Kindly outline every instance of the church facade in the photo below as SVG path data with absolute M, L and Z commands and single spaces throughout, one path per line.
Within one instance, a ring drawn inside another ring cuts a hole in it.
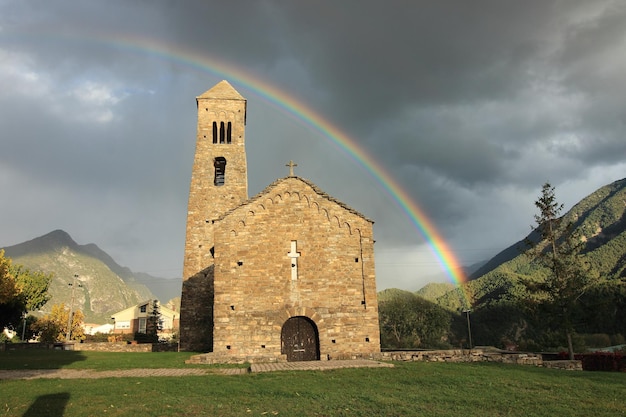
M 294 163 L 289 163 L 289 176 L 277 180 L 256 196 L 248 199 L 245 141 L 246 100 L 225 80 L 198 97 L 198 123 L 196 149 L 190 189 L 181 309 L 180 342 L 181 350 L 210 352 L 221 360 L 242 361 L 285 360 L 290 361 L 340 359 L 372 356 L 380 352 L 380 342 L 374 260 L 373 222 L 358 212 L 320 190 L 316 185 L 293 174 Z

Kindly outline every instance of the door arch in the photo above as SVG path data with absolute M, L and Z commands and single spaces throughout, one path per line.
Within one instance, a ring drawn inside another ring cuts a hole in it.
M 311 361 L 320 359 L 319 336 L 317 327 L 313 321 L 306 317 L 302 316 L 297 316 L 289 318 L 283 325 L 281 332 L 281 353 L 286 355 L 289 362 L 296 361 Z

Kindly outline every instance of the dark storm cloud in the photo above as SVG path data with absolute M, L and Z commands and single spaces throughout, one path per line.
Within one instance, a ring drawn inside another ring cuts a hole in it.
M 0 203 L 11 220 L 0 227 L 6 237 L 0 244 L 14 244 L 62 226 L 81 243 L 96 242 L 133 269 L 172 271 L 161 275 L 176 276 L 180 267 L 188 185 L 195 138 L 195 97 L 220 80 L 213 75 L 133 47 L 146 38 L 173 56 L 184 50 L 232 64 L 301 100 L 352 138 L 400 183 L 467 263 L 489 256 L 525 233 L 532 218 L 533 200 L 546 179 L 564 189 L 564 200 L 574 202 L 601 185 L 623 177 L 626 115 L 626 6 L 620 1 L 505 0 L 377 1 L 360 0 L 300 2 L 272 0 L 224 2 L 208 1 L 137 1 L 0 0 L 0 138 L 0 184 L 4 191 L 28 203 Z M 300 164 L 296 172 L 375 220 L 380 264 L 390 268 L 394 256 L 403 258 L 404 272 L 382 270 L 383 288 L 394 282 L 415 282 L 415 276 L 423 274 L 423 239 L 373 176 L 321 136 L 273 108 L 243 86 L 248 102 L 247 142 L 251 195 L 286 173 L 284 165 L 291 158 Z M 45 197 L 47 210 L 36 206 L 37 196 Z M 422 260 L 410 267 L 413 256 Z

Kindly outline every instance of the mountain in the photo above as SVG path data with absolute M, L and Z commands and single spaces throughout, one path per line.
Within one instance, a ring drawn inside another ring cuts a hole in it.
M 394 288 L 390 288 L 382 290 L 377 293 L 377 298 L 379 303 L 403 296 L 410 295 L 414 295 L 410 291 Z
M 431 301 L 435 301 L 440 297 L 444 295 L 455 288 L 455 285 L 451 283 L 429 283 L 416 292 L 415 294 L 427 300 Z
M 153 278 L 146 274 L 135 274 L 130 269 L 118 265 L 109 255 L 94 244 L 78 245 L 66 231 L 56 230 L 45 235 L 20 244 L 3 248 L 6 256 L 12 258 L 14 262 L 32 270 L 37 270 L 54 274 L 49 290 L 52 299 L 41 309 L 44 314 L 50 311 L 52 305 L 62 303 L 70 305 L 74 296 L 73 307 L 84 311 L 87 322 L 105 323 L 109 321 L 111 314 L 148 299 L 158 298 L 147 285 L 152 279 L 160 285 L 163 278 Z M 180 290 L 170 292 L 164 286 L 158 291 L 161 296 L 169 293 L 170 297 L 161 301 L 165 302 L 179 294 Z M 172 286 L 180 287 L 179 280 L 172 280 Z
M 626 178 L 600 188 L 577 203 L 562 217 L 562 225 L 571 224 L 584 243 L 582 254 L 585 261 L 597 275 L 596 285 L 580 297 L 577 309 L 576 330 L 581 333 L 602 333 L 612 335 L 626 335 L 626 325 L 622 317 L 626 314 Z M 520 327 L 527 326 L 529 320 L 519 309 L 520 301 L 525 300 L 526 292 L 521 280 L 543 280 L 547 271 L 523 253 L 526 240 L 538 241 L 539 235 L 534 231 L 526 237 L 502 251 L 475 272 L 461 288 L 456 288 L 437 299 L 437 304 L 458 312 L 468 301 L 472 307 L 475 320 L 482 320 L 482 325 L 487 329 L 483 336 L 491 340 L 482 343 L 496 343 L 500 340 L 513 340 L 524 335 Z M 545 319 L 534 317 L 540 322 Z
M 503 347 L 515 346 L 523 350 L 558 350 L 563 348 L 564 338 L 560 330 L 562 316 L 529 301 L 529 295 L 522 281 L 540 283 L 550 272 L 525 253 L 528 241 L 538 242 L 541 236 L 534 230 L 529 235 L 506 248 L 486 262 L 464 268 L 470 279 L 461 286 L 443 283 L 431 283 L 414 293 L 421 301 L 432 301 L 447 310 L 451 321 L 447 333 L 447 342 L 456 347 L 467 337 L 471 322 L 471 334 L 475 344 Z M 626 340 L 626 261 L 626 178 L 600 188 L 577 203 L 562 218 L 562 225 L 570 225 L 579 235 L 584 246 L 581 254 L 595 276 L 594 285 L 578 298 L 577 303 L 568 307 L 576 333 L 575 348 L 581 350 L 588 346 L 594 347 L 623 344 Z M 381 327 L 381 340 L 397 345 L 399 331 L 406 328 L 413 328 L 411 335 L 419 334 L 417 323 L 426 311 L 438 311 L 423 304 L 415 313 L 409 324 L 392 322 L 400 316 L 388 316 L 387 325 Z M 402 305 L 413 293 L 397 289 L 387 289 L 378 293 L 381 316 L 394 311 L 384 312 L 387 306 Z M 402 347 L 415 347 L 404 340 Z M 435 321 L 427 325 L 432 326 L 441 322 Z
M 156 297 L 159 300 L 165 303 L 177 297 L 180 297 L 182 289 L 182 280 L 180 279 L 162 278 L 153 276 L 149 274 L 140 272 L 133 272 L 133 277 L 136 283 L 148 287 Z M 180 300 L 178 300 L 178 304 L 180 304 Z
M 528 248 L 526 242 L 528 241 L 537 242 L 539 238 L 537 231 L 532 231 L 526 238 L 517 242 L 503 250 L 471 272 L 468 276 L 469 281 L 476 279 L 490 272 L 499 266 L 517 257 L 524 252 Z

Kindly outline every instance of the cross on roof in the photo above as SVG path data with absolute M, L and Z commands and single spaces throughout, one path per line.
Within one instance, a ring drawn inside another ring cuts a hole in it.
M 291 160 L 290 161 L 286 166 L 290 168 L 290 171 L 289 176 L 292 177 L 294 176 L 293 168 L 298 165 Z

